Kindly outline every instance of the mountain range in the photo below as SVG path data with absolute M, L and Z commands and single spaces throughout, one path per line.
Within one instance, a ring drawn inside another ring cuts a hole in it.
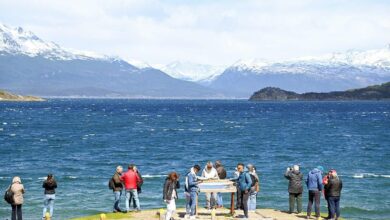
M 308 57 L 279 61 L 249 60 L 241 60 L 227 67 L 176 61 L 165 66 L 159 65 L 151 65 L 141 62 L 88 52 L 64 48 L 53 42 L 44 41 L 33 33 L 22 28 L 12 28 L 0 23 L 0 88 L 21 94 L 29 94 L 47 97 L 51 96 L 78 97 L 120 97 L 143 98 L 247 98 L 255 91 L 265 87 L 278 87 L 299 93 L 310 92 L 325 92 L 352 89 L 390 81 L 390 47 L 381 49 L 362 51 L 352 50 L 342 53 L 335 53 L 317 57 Z

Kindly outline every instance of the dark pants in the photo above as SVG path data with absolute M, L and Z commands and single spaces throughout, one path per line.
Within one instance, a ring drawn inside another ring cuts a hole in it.
M 329 200 L 330 210 L 330 217 L 333 219 L 338 219 L 340 215 L 340 197 L 329 197 L 328 200 Z
M 289 212 L 292 213 L 294 212 L 295 201 L 296 199 L 297 207 L 297 212 L 300 213 L 302 212 L 302 193 L 290 193 L 289 196 Z
M 244 214 L 246 218 L 249 218 L 248 213 L 248 202 L 250 193 L 249 192 L 245 193 L 245 191 L 241 191 L 241 203 L 243 208 Z
M 12 205 L 12 218 L 10 219 L 15 220 L 22 220 L 22 205 Z
M 315 209 L 316 217 L 320 217 L 320 192 L 317 190 L 309 190 L 309 200 L 307 208 L 307 216 L 311 216 L 311 213 L 313 202 L 315 203 Z
M 241 191 L 239 187 L 237 187 L 237 203 L 236 201 L 237 205 L 237 209 L 243 209 L 242 204 Z
M 327 218 L 330 219 L 331 217 L 330 208 L 329 199 L 326 195 L 325 198 L 325 199 L 327 202 L 328 215 Z

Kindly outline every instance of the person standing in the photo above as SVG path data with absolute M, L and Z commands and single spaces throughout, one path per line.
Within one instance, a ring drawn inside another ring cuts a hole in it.
M 121 177 L 121 181 L 123 181 L 125 186 L 126 194 L 126 211 L 129 212 L 130 210 L 130 202 L 132 198 L 134 198 L 136 205 L 136 211 L 138 212 L 141 210 L 138 195 L 137 188 L 137 184 L 140 180 L 139 177 L 132 167 L 136 166 L 134 164 L 130 164 L 128 167 L 128 171 L 124 173 Z
M 46 180 L 44 181 L 42 186 L 45 190 L 44 191 L 45 196 L 44 201 L 43 215 L 43 219 L 45 219 L 45 214 L 46 216 L 47 209 L 49 209 L 49 213 L 51 218 L 53 215 L 54 204 L 55 196 L 55 190 L 57 187 L 57 183 L 52 174 L 48 174 Z
M 328 216 L 327 215 L 326 219 L 330 219 L 331 218 L 330 207 L 328 196 L 326 192 L 326 191 L 325 187 L 324 187 L 323 192 L 324 197 L 327 202 Z M 323 182 L 322 180 L 323 186 L 325 186 L 327 184 L 328 184 L 329 179 L 331 175 L 331 169 L 330 171 L 329 169 L 328 174 L 323 177 Z
M 330 173 L 329 179 L 325 187 L 326 192 L 330 207 L 330 219 L 339 219 L 340 215 L 340 200 L 341 192 L 343 185 L 341 180 L 337 174 L 336 170 L 331 170 L 331 175 Z
M 196 200 L 199 188 L 198 187 L 197 174 L 200 170 L 201 169 L 199 165 L 196 165 L 191 168 L 190 172 L 186 175 L 185 185 L 186 205 L 186 214 L 185 218 L 188 219 L 195 219 L 196 207 Z
M 163 191 L 163 199 L 164 201 L 167 205 L 167 212 L 165 218 L 167 220 L 171 220 L 171 219 L 173 215 L 176 210 L 176 200 L 178 197 L 177 189 L 180 189 L 179 176 L 176 172 L 171 172 L 168 176 L 165 181 Z
M 247 171 L 244 170 L 244 164 L 240 163 L 237 166 L 237 170 L 239 173 L 238 183 L 241 193 L 241 203 L 243 207 L 245 218 L 249 218 L 248 209 L 248 202 L 250 190 L 252 186 L 252 181 L 250 175 Z
M 22 220 L 22 206 L 24 202 L 24 198 L 23 195 L 25 192 L 24 187 L 19 176 L 15 176 L 12 181 L 12 186 L 11 184 L 10 188 L 13 194 L 13 203 L 11 204 L 12 208 L 12 220 Z
M 140 195 L 142 192 L 143 179 L 141 173 L 139 171 L 138 167 L 135 166 L 133 167 L 134 173 L 135 171 L 139 178 L 139 181 L 137 183 L 137 189 L 138 197 L 140 197 Z M 136 203 L 134 197 L 131 197 L 130 200 L 130 207 L 131 205 L 131 201 L 133 204 L 133 208 L 136 209 Z
M 258 174 L 256 173 L 256 169 L 254 165 L 250 164 L 247 165 L 248 172 L 250 175 L 252 182 L 249 194 L 248 205 L 248 210 L 252 212 L 255 212 L 257 205 L 257 195 L 259 191 L 260 186 Z
M 214 180 L 219 179 L 217 171 L 213 166 L 213 164 L 210 160 L 206 165 L 202 173 L 202 177 L 207 180 Z M 215 193 L 205 193 L 206 197 L 206 208 L 208 209 L 215 208 L 217 199 L 217 194 Z
M 285 174 L 284 173 L 285 178 L 289 180 L 288 190 L 289 194 L 289 212 L 290 214 L 294 212 L 295 201 L 296 202 L 297 206 L 297 212 L 298 214 L 302 212 L 302 202 L 303 184 L 302 186 L 303 175 L 299 170 L 299 166 L 294 164 L 293 168 L 287 168 L 287 170 Z
M 323 190 L 322 177 L 323 167 L 321 166 L 317 166 L 319 167 L 315 168 L 311 171 L 309 173 L 307 177 L 306 183 L 309 193 L 309 200 L 307 208 L 307 218 L 309 219 L 311 215 L 312 206 L 314 201 L 315 207 L 315 211 L 317 220 L 318 219 L 320 219 L 320 203 L 321 191 Z
M 241 190 L 240 189 L 239 184 L 236 184 L 237 191 L 236 192 L 236 210 L 241 210 L 239 209 L 243 210 L 241 194 Z M 236 182 L 237 182 L 240 174 L 236 166 L 235 171 L 233 175 L 235 176 L 229 180 Z
M 112 189 L 114 194 L 114 201 L 113 212 L 122 212 L 120 205 L 121 195 L 122 197 L 123 184 L 121 180 L 121 176 L 123 172 L 123 167 L 121 166 L 117 166 L 116 171 L 112 177 L 112 181 L 113 185 Z
M 226 179 L 227 175 L 226 171 L 224 167 L 221 162 L 222 161 L 217 160 L 215 163 L 215 168 L 216 168 L 219 179 L 223 180 Z M 219 208 L 223 208 L 223 202 L 222 193 L 217 193 L 217 207 Z

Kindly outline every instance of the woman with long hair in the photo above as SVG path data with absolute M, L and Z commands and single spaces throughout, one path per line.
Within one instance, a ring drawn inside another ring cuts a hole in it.
M 177 189 L 180 188 L 179 177 L 179 175 L 175 172 L 171 172 L 166 179 L 164 184 L 163 193 L 163 199 L 164 201 L 167 205 L 167 211 L 165 219 L 169 220 L 173 219 L 172 216 L 176 210 L 176 205 L 175 201 L 178 197 Z

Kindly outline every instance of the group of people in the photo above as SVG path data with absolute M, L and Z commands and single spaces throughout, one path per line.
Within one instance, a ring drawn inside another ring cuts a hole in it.
M 12 209 L 11 220 L 22 220 L 22 206 L 24 202 L 24 196 L 25 190 L 20 177 L 14 176 L 11 184 L 6 191 L 5 198 L 7 202 L 11 205 Z M 43 215 L 42 219 L 45 219 L 47 214 L 47 210 L 49 210 L 49 216 L 52 218 L 53 214 L 55 195 L 55 191 L 57 187 L 57 183 L 52 174 L 48 174 L 42 185 L 44 189 L 44 196 L 45 194 L 44 200 Z
M 327 219 L 331 219 L 334 220 L 340 218 L 340 199 L 342 187 L 342 182 L 338 175 L 336 170 L 332 169 L 323 177 L 322 177 L 324 170 L 323 166 L 318 166 L 309 172 L 306 179 L 306 185 L 308 189 L 308 195 L 307 218 L 310 219 L 313 204 L 314 202 L 315 210 L 315 215 L 318 220 L 320 217 L 320 200 L 322 192 L 327 203 L 328 211 L 328 215 Z M 298 164 L 291 167 L 287 168 L 286 172 L 284 176 L 289 180 L 289 185 L 288 189 L 289 195 L 289 212 L 292 213 L 294 212 L 295 201 L 297 204 L 297 211 L 298 213 L 302 212 L 303 175 L 300 171 Z
M 110 180 L 108 185 L 111 190 L 112 188 L 114 195 L 115 199 L 114 201 L 113 212 L 130 212 L 131 203 L 133 203 L 133 209 L 137 212 L 141 211 L 141 208 L 139 199 L 139 195 L 142 191 L 143 178 L 135 164 L 130 164 L 127 171 L 123 173 L 123 166 L 117 166 L 116 171 Z M 125 189 L 125 195 L 126 199 L 125 204 L 125 210 L 120 209 L 120 204 L 123 188 Z
M 186 212 L 185 219 L 195 219 L 196 209 L 196 199 L 199 193 L 199 184 L 205 180 L 219 180 L 227 178 L 227 174 L 225 169 L 220 161 L 216 161 L 214 165 L 210 160 L 203 169 L 201 176 L 196 175 L 201 171 L 201 167 L 198 165 L 194 165 L 186 175 L 184 188 L 186 201 Z M 256 211 L 256 197 L 259 190 L 259 178 L 256 172 L 255 166 L 248 164 L 245 168 L 245 164 L 239 163 L 236 168 L 235 177 L 229 180 L 236 182 L 237 192 L 237 205 L 236 209 L 242 209 L 246 218 L 249 216 L 248 211 Z M 179 176 L 176 172 L 172 172 L 168 176 L 165 181 L 163 189 L 163 198 L 167 206 L 166 220 L 171 220 L 172 216 L 176 209 L 176 200 L 178 197 L 177 189 L 180 189 Z M 221 193 L 206 193 L 206 209 L 221 208 L 223 207 L 223 199 Z

